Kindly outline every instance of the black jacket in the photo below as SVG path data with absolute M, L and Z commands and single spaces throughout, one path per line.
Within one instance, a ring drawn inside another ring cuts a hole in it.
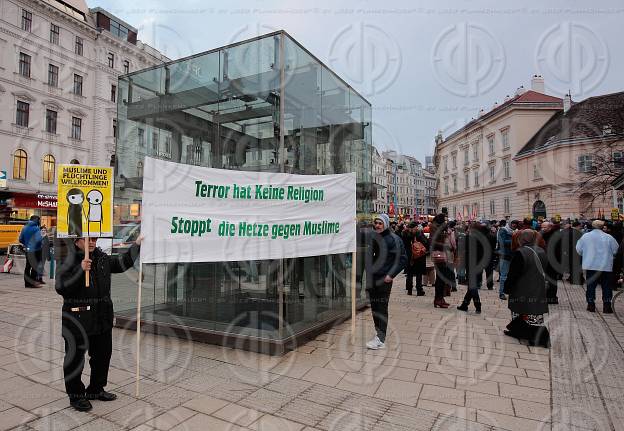
M 520 314 L 543 314 L 548 312 L 548 307 L 546 295 L 546 279 L 539 267 L 537 258 L 545 272 L 547 260 L 544 250 L 537 246 L 532 246 L 531 249 L 537 253 L 537 257 L 528 247 L 520 247 L 513 253 L 507 278 L 505 285 L 505 292 L 509 295 L 508 302 L 508 306 L 511 311 Z
M 111 273 L 121 273 L 132 267 L 140 249 L 137 245 L 133 245 L 126 253 L 114 256 L 110 256 L 96 248 L 89 256 L 92 261 L 92 265 L 90 273 L 90 287 L 85 287 L 85 273 L 80 265 L 84 257 L 84 252 L 76 248 L 74 252 L 69 253 L 56 275 L 56 292 L 63 296 L 62 317 L 63 328 L 73 333 L 78 331 L 87 335 L 100 334 L 112 328 L 114 315 L 111 297 Z
M 372 242 L 370 250 L 372 251 L 369 261 L 369 272 L 372 276 L 375 285 L 378 285 L 385 276 L 389 275 L 393 278 L 402 271 L 407 263 L 407 255 L 402 240 L 388 229 L 386 229 L 381 234 L 374 232 L 371 237 Z
M 464 251 L 464 260 L 466 272 L 466 277 L 469 279 L 469 288 L 476 288 L 477 278 L 489 264 L 492 258 L 493 253 L 490 235 L 484 232 L 473 229 L 471 229 L 465 238 Z

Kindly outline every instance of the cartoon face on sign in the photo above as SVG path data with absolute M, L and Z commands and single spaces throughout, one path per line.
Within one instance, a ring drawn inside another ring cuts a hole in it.
M 89 207 L 87 215 L 87 219 L 89 224 L 89 232 L 90 234 L 91 223 L 98 223 L 100 235 L 103 218 L 102 204 L 103 200 L 103 194 L 99 190 L 95 190 L 90 190 L 87 194 L 87 200 Z
M 69 208 L 67 212 L 67 216 L 68 234 L 80 237 L 82 236 L 82 225 L 84 194 L 80 189 L 73 188 L 68 191 L 66 197 L 69 204 Z

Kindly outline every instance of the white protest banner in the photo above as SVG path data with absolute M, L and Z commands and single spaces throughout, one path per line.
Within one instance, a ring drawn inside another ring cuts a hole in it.
M 141 249 L 141 263 L 238 261 L 289 258 L 354 252 L 356 248 L 356 173 L 329 175 L 301 175 L 216 169 L 179 164 L 147 157 L 144 164 L 142 223 L 141 229 L 145 236 Z

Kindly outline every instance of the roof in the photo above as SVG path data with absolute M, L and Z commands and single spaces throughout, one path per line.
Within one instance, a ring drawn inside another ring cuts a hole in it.
M 528 90 L 521 94 L 515 96 L 491 110 L 485 113 L 477 119 L 474 119 L 458 130 L 454 132 L 445 139 L 444 142 L 468 130 L 476 125 L 484 122 L 488 119 L 498 114 L 504 110 L 512 106 L 519 107 L 527 106 L 556 109 L 561 109 L 563 105 L 563 100 L 559 98 L 534 91 L 535 90 Z
M 621 139 L 624 133 L 624 91 L 590 98 L 572 105 L 566 113 L 561 111 L 552 116 L 542 127 L 525 145 L 518 153 L 516 157 L 524 156 L 556 145 L 577 143 L 598 138 L 603 139 Z

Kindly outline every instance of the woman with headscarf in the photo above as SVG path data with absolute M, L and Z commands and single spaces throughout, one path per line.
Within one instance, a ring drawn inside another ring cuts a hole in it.
M 505 334 L 519 339 L 527 339 L 531 345 L 538 344 L 545 347 L 549 346 L 549 339 L 548 332 L 544 325 L 544 314 L 548 312 L 548 305 L 546 291 L 546 278 L 545 269 L 547 265 L 547 258 L 545 252 L 538 244 L 539 240 L 537 232 L 530 229 L 524 229 L 518 235 L 518 247 L 513 253 L 505 286 L 505 292 L 508 296 L 508 305 L 512 315 L 512 322 L 508 325 Z

